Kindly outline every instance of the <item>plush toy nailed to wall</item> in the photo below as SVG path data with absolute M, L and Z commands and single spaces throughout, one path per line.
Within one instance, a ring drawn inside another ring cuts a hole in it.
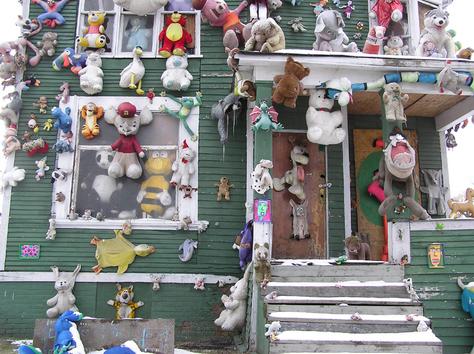
M 280 123 L 278 123 L 278 113 L 273 107 L 269 107 L 265 101 L 261 101 L 260 107 L 255 106 L 249 116 L 252 120 L 252 131 L 262 130 L 266 131 L 271 130 L 279 130 L 283 129 L 283 125 Z
M 399 36 L 395 36 L 393 35 L 388 39 L 386 44 L 384 47 L 384 54 L 387 55 L 396 55 L 400 56 L 403 55 L 407 55 L 409 54 L 407 45 L 404 45 L 402 38 Z
M 47 164 L 47 155 L 40 160 L 35 161 L 37 168 L 35 172 L 35 177 L 36 181 L 39 181 L 45 177 L 47 171 L 50 169 L 48 165 Z
M 234 185 L 230 183 L 230 180 L 226 177 L 221 177 L 218 184 L 217 182 L 215 185 L 218 189 L 217 194 L 217 201 L 221 201 L 222 199 L 226 200 L 230 200 L 230 188 L 234 187 Z
M 269 170 L 273 168 L 273 164 L 272 161 L 262 159 L 256 166 L 254 170 L 251 174 L 252 181 L 252 189 L 256 192 L 260 194 L 265 194 L 269 190 L 273 189 L 273 181 Z
M 357 234 L 354 232 L 352 232 L 351 236 L 347 237 L 344 241 L 347 250 L 348 260 L 371 260 L 371 255 L 369 243 L 368 236 L 367 234 Z
M 80 86 L 82 90 L 86 93 L 90 95 L 94 95 L 102 92 L 103 86 L 103 80 L 104 74 L 101 68 L 102 66 L 102 62 L 100 54 L 92 52 L 88 56 L 86 63 L 86 67 L 82 68 L 78 73 L 80 77 Z
M 420 191 L 428 195 L 428 206 L 427 210 L 429 214 L 434 215 L 444 215 L 446 212 L 446 205 L 445 194 L 449 188 L 443 186 L 442 170 L 426 169 L 421 170 L 423 177 L 424 183 L 425 185 L 420 187 Z
M 203 291 L 205 290 L 205 278 L 201 275 L 197 276 L 196 275 L 194 286 L 194 290 L 198 290 Z
M 69 0 L 62 0 L 58 1 L 54 0 L 46 0 L 48 1 L 40 0 L 32 0 L 32 3 L 39 5 L 43 9 L 44 13 L 38 16 L 38 20 L 43 24 L 49 27 L 54 28 L 59 25 L 65 24 L 65 19 L 60 13 Z
M 449 23 L 449 13 L 440 7 L 425 13 L 424 20 L 424 29 L 421 34 L 419 43 L 415 53 L 415 56 L 448 58 L 456 58 L 454 41 L 451 36 L 447 33 L 446 28 Z
M 97 274 L 101 272 L 103 268 L 110 267 L 117 267 L 117 274 L 123 274 L 134 261 L 136 256 L 145 257 L 156 251 L 155 247 L 146 244 L 134 245 L 125 238 L 126 235 L 130 235 L 132 229 L 123 230 L 114 230 L 115 238 L 103 240 L 94 235 L 90 243 L 97 247 L 95 257 L 98 263 L 96 266 L 92 267 L 92 270 Z
M 461 79 L 460 74 L 454 71 L 451 66 L 451 62 L 447 61 L 446 65 L 440 73 L 439 73 L 437 82 L 441 93 L 444 93 L 445 89 L 446 89 L 458 95 L 462 94 L 461 82 L 463 84 L 463 79 Z
M 260 283 L 261 288 L 265 288 L 266 284 L 271 280 L 271 267 L 269 259 L 269 244 L 265 243 L 261 245 L 255 242 L 253 251 L 254 257 L 254 267 L 255 279 L 257 283 Z
M 236 122 L 236 118 L 239 117 L 242 112 L 242 97 L 236 95 L 232 92 L 227 95 L 212 106 L 211 111 L 211 118 L 218 119 L 217 128 L 220 139 L 220 144 L 226 144 L 228 140 L 229 130 L 229 121 L 232 116 L 232 127 L 235 127 Z
M 115 311 L 115 320 L 132 319 L 136 317 L 135 314 L 136 310 L 145 304 L 141 301 L 136 302 L 132 300 L 134 297 L 133 284 L 128 287 L 123 287 L 118 283 L 116 284 L 117 290 L 115 300 L 108 300 L 107 304 L 114 307 Z
M 52 62 L 52 66 L 54 70 L 59 71 L 63 68 L 69 68 L 74 74 L 78 75 L 79 71 L 86 66 L 86 63 L 88 55 L 84 52 L 80 53 L 76 53 L 73 48 L 67 48 Z
M 43 154 L 47 153 L 49 148 L 49 146 L 45 140 L 41 138 L 38 138 L 38 139 L 27 141 L 22 145 L 22 150 L 26 152 L 29 157 L 31 157 L 38 153 Z
M 307 30 L 304 26 L 303 19 L 302 17 L 298 17 L 288 21 L 288 22 L 293 32 L 297 33 L 300 32 L 307 32 Z
M 53 107 L 51 110 L 51 114 L 54 119 L 55 119 L 54 128 L 61 131 L 66 134 L 72 133 L 71 129 L 72 125 L 72 118 L 70 117 L 71 109 L 67 106 L 64 111 L 57 107 Z
M 141 47 L 144 51 L 148 51 L 149 44 L 149 40 L 153 34 L 153 28 L 146 28 L 147 21 L 147 17 L 137 16 L 131 16 L 129 24 L 130 28 L 126 29 L 124 33 L 125 38 L 127 38 L 126 49 L 132 51 L 136 46 Z
M 410 97 L 406 94 L 402 94 L 401 88 L 399 84 L 392 82 L 394 83 L 389 83 L 384 86 L 383 100 L 385 108 L 385 116 L 386 120 L 391 121 L 399 121 L 406 122 L 406 118 L 403 105 L 407 103 Z
M 186 47 L 192 43 L 192 37 L 190 33 L 185 30 L 186 18 L 181 14 L 175 11 L 168 17 L 166 19 L 165 25 L 159 35 L 159 40 L 163 43 L 161 48 L 159 50 L 159 54 L 164 57 L 167 58 L 173 55 L 183 56 L 186 52 Z
M 376 0 L 369 14 L 370 17 L 377 20 L 378 25 L 383 27 L 387 29 L 392 21 L 395 22 L 399 22 L 403 17 L 403 6 L 400 0 Z
M 241 269 L 244 270 L 247 265 L 252 262 L 253 248 L 252 249 L 253 243 L 253 220 L 249 220 L 246 224 L 244 228 L 236 238 L 240 238 L 238 247 L 239 251 L 239 264 Z
M 465 195 L 465 201 L 457 201 L 454 199 L 448 199 L 448 205 L 451 210 L 449 217 L 454 219 L 458 218 L 462 216 L 469 217 L 474 217 L 474 189 L 467 187 Z
M 285 48 L 285 37 L 283 31 L 273 18 L 267 18 L 265 19 L 260 19 L 253 24 L 251 31 L 251 37 L 245 42 L 245 51 L 258 51 L 264 53 L 272 53 Z
M 4 156 L 8 156 L 12 153 L 16 151 L 21 149 L 21 144 L 17 136 L 17 129 L 16 124 L 12 124 L 6 129 L 4 139 L 4 146 L 3 150 Z
M 288 187 L 288 191 L 303 201 L 307 198 L 304 191 L 304 179 L 305 175 L 304 166 L 309 163 L 308 150 L 304 147 L 299 145 L 295 145 L 291 151 L 290 156 L 292 163 L 292 169 L 285 172 L 284 176 L 280 178 L 273 178 L 274 190 L 281 191 L 285 189 L 285 184 L 291 185 Z
M 26 172 L 24 169 L 19 169 L 18 167 L 14 166 L 14 167 L 7 171 L 3 172 L 2 177 L 2 188 L 6 188 L 9 186 L 13 187 L 17 186 L 20 181 L 24 180 Z
M 83 36 L 77 38 L 77 41 L 80 46 L 86 48 L 104 48 L 107 43 L 107 38 L 105 34 L 106 18 L 106 13 L 99 11 L 89 11 L 87 20 L 89 25 L 82 30 Z
M 167 59 L 166 64 L 166 69 L 163 73 L 161 77 L 162 82 L 165 89 L 177 91 L 184 91 L 188 89 L 193 79 L 193 77 L 187 69 L 188 65 L 188 61 L 186 56 L 180 56 L 172 55 Z
M 363 48 L 363 53 L 370 54 L 379 54 L 383 43 L 386 28 L 382 26 L 372 26 L 369 31 Z
M 299 95 L 304 93 L 303 86 L 300 81 L 310 73 L 310 69 L 305 67 L 300 63 L 292 59 L 292 57 L 288 57 L 285 66 L 285 74 L 275 76 L 273 80 L 276 84 L 276 87 L 273 92 L 272 101 L 290 108 L 296 108 L 296 102 Z
M 167 4 L 168 0 L 112 0 L 115 4 L 137 15 L 142 16 L 149 14 L 155 13 L 159 9 Z
M 325 145 L 338 144 L 345 140 L 346 132 L 341 126 L 343 119 L 341 111 L 339 110 L 330 112 L 334 105 L 334 100 L 326 97 L 326 90 L 316 90 L 311 92 L 309 102 L 309 106 L 306 113 L 306 121 L 308 128 L 307 133 L 307 137 L 310 142 Z
M 184 140 L 179 151 L 179 155 L 172 165 L 173 175 L 171 179 L 170 184 L 174 186 L 179 186 L 180 190 L 183 187 L 190 186 L 190 180 L 195 172 L 194 161 L 195 156 L 195 152 L 190 148 L 185 140 Z
M 343 30 L 345 24 L 340 13 L 335 10 L 326 10 L 319 15 L 316 20 L 316 24 L 314 32 L 316 40 L 313 44 L 313 50 L 336 52 L 358 52 L 357 44 L 354 41 L 349 43 L 349 39 Z
M 248 285 L 251 267 L 249 264 L 245 271 L 243 278 L 239 279 L 230 289 L 230 295 L 222 295 L 221 300 L 225 308 L 214 322 L 215 325 L 221 327 L 222 330 L 226 331 L 230 331 L 242 329 L 244 327 L 247 310 Z
M 380 161 L 379 170 L 379 176 L 384 186 L 384 191 L 386 198 L 380 205 L 378 210 L 380 215 L 386 215 L 389 208 L 393 207 L 397 200 L 401 200 L 412 212 L 416 216 L 421 219 L 431 219 L 426 210 L 414 200 L 415 193 L 414 174 L 414 170 L 416 163 L 416 156 L 415 151 L 411 146 L 407 140 L 397 128 L 390 135 L 383 155 Z M 402 182 L 405 186 L 405 193 L 395 194 L 392 186 L 394 181 Z
M 68 310 L 61 315 L 55 323 L 55 339 L 53 349 L 53 354 L 85 354 L 85 349 L 78 331 L 76 322 L 80 321 L 83 317 L 82 313 L 72 310 Z
M 300 204 L 295 203 L 291 198 L 289 202 L 292 209 L 292 215 L 293 219 L 292 226 L 293 230 L 291 238 L 293 238 L 299 241 L 306 238 L 310 238 L 308 226 L 308 200 L 306 200 Z
M 181 262 L 188 262 L 192 258 L 194 251 L 194 250 L 198 248 L 198 241 L 196 241 L 191 239 L 187 239 L 178 247 L 178 252 L 180 252 L 179 258 Z
M 78 264 L 72 274 L 70 273 L 60 272 L 58 267 L 54 266 L 51 267 L 55 278 L 55 282 L 54 287 L 57 292 L 55 296 L 47 300 L 47 304 L 49 308 L 46 313 L 48 318 L 55 318 L 69 310 L 74 311 L 79 311 L 75 305 L 76 299 L 72 292 L 74 287 L 76 278 L 81 269 L 81 265 Z
M 111 146 L 115 153 L 114 158 L 108 170 L 109 176 L 116 178 L 126 176 L 132 179 L 138 179 L 142 174 L 142 168 L 138 160 L 137 155 L 141 158 L 145 156 L 144 152 L 136 137 L 141 125 L 146 125 L 152 122 L 153 116 L 148 107 L 144 107 L 139 115 L 136 115 L 137 111 L 135 106 L 127 101 L 119 105 L 117 110 L 111 106 L 105 113 L 104 118 L 107 123 L 115 125 L 120 136 Z
M 50 57 L 54 55 L 56 51 L 56 49 L 58 34 L 54 32 L 48 32 L 44 33 L 41 41 L 37 42 L 37 46 L 39 50 L 39 52 L 41 56 L 45 56 L 46 55 Z
M 92 139 L 100 134 L 100 128 L 98 122 L 99 119 L 103 118 L 104 114 L 104 110 L 103 107 L 97 105 L 90 101 L 87 105 L 82 106 L 81 111 L 81 118 L 84 120 L 84 124 L 81 129 L 81 133 L 84 138 L 89 140 Z
M 133 51 L 133 60 L 128 66 L 124 68 L 120 74 L 120 79 L 119 86 L 123 88 L 128 88 L 136 91 L 137 95 L 143 95 L 144 91 L 141 86 L 142 86 L 142 80 L 145 74 L 145 68 L 140 58 L 142 56 L 143 52 L 142 48 L 136 46 Z
M 463 284 L 461 277 L 458 277 L 457 280 L 458 285 L 462 290 L 461 300 L 462 306 L 463 311 L 470 314 L 471 318 L 474 319 L 474 282 L 471 282 L 467 284 Z
M 48 105 L 48 100 L 46 96 L 40 96 L 37 101 L 32 104 L 35 107 L 37 107 L 40 114 L 45 114 L 47 113 Z

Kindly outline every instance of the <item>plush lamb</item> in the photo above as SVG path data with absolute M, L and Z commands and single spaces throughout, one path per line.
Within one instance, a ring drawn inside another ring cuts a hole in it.
M 188 89 L 193 79 L 193 77 L 187 69 L 188 65 L 188 61 L 186 56 L 180 56 L 172 55 L 167 59 L 166 64 L 166 70 L 162 73 L 161 79 L 163 83 L 163 87 L 169 90 L 183 91 Z
M 93 95 L 102 92 L 103 86 L 103 78 L 104 74 L 101 68 L 102 66 L 102 61 L 100 55 L 97 53 L 93 52 L 88 55 L 86 63 L 86 67 L 80 70 L 78 74 L 80 77 L 80 86 L 83 91 L 90 95 Z
M 171 179 L 170 184 L 175 186 L 178 185 L 181 187 L 189 186 L 191 177 L 195 172 L 194 162 L 195 152 L 190 148 L 184 139 L 180 152 L 179 157 L 173 162 L 172 169 L 174 173 Z
M 167 4 L 168 0 L 112 0 L 115 4 L 126 9 L 131 12 L 137 15 L 142 16 L 152 13 L 154 13 L 159 9 Z
M 260 194 L 263 194 L 270 189 L 273 189 L 273 181 L 269 171 L 273 166 L 272 161 L 268 160 L 262 160 L 256 166 L 254 170 L 251 175 L 253 181 L 252 188 L 255 191 Z
M 449 23 L 449 13 L 440 8 L 437 8 L 425 13 L 424 22 L 424 29 L 421 34 L 419 44 L 414 55 L 428 57 L 435 57 L 456 58 L 455 47 L 453 39 L 447 32 L 446 29 Z
M 251 37 L 247 41 L 245 45 L 245 51 L 259 51 L 265 53 L 272 53 L 281 49 L 285 49 L 285 38 L 284 33 L 280 26 L 276 22 L 273 18 L 268 18 L 264 19 L 261 19 L 254 23 L 251 30 Z
M 326 97 L 326 90 L 314 90 L 311 94 L 309 101 L 309 106 L 306 113 L 306 120 L 308 128 L 307 137 L 310 142 L 324 145 L 339 144 L 345 139 L 346 133 L 344 129 L 338 127 L 342 124 L 343 118 L 341 111 L 330 112 L 334 104 L 334 100 Z

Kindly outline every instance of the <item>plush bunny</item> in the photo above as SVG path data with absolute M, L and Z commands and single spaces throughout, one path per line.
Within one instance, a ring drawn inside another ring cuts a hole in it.
M 46 313 L 48 318 L 55 318 L 69 310 L 74 311 L 79 311 L 75 304 L 76 299 L 72 292 L 75 282 L 76 278 L 79 273 L 81 269 L 81 265 L 79 263 L 72 274 L 68 273 L 60 273 L 59 268 L 55 266 L 51 267 L 52 270 L 56 279 L 54 287 L 58 293 L 53 297 L 47 300 L 47 305 L 52 308 L 49 308 Z

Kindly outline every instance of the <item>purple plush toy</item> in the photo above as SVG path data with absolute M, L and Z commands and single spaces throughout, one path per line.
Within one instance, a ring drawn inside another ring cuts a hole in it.
M 243 271 L 247 264 L 252 261 L 253 241 L 253 220 L 251 220 L 245 225 L 244 229 L 240 233 L 240 243 L 239 252 L 240 266 Z

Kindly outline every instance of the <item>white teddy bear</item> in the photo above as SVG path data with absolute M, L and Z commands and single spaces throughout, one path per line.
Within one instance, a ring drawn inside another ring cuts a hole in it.
M 88 55 L 86 62 L 86 67 L 80 70 L 78 74 L 80 77 L 80 86 L 83 91 L 90 95 L 93 95 L 102 92 L 103 86 L 103 78 L 104 74 L 101 68 L 102 66 L 102 61 L 100 55 L 97 53 L 93 52 Z
M 399 36 L 391 36 L 388 40 L 386 45 L 384 47 L 384 54 L 387 55 L 408 55 L 408 46 L 404 45 L 402 38 Z
M 188 89 L 194 77 L 187 71 L 188 63 L 186 56 L 180 56 L 172 55 L 167 59 L 166 64 L 166 69 L 162 74 L 161 78 L 164 88 L 171 90 L 180 91 Z
M 182 145 L 180 151 L 179 157 L 173 162 L 172 167 L 173 174 L 170 183 L 172 185 L 181 187 L 190 186 L 190 177 L 194 174 L 195 170 L 193 162 L 195 156 L 195 152 L 190 148 L 185 139 Z
M 342 125 L 343 117 L 341 111 L 330 112 L 334 104 L 334 100 L 326 97 L 326 90 L 320 90 L 312 91 L 309 101 L 309 106 L 306 115 L 306 120 L 308 128 L 307 137 L 310 142 L 324 145 L 339 144 L 346 138 L 346 131 L 338 126 Z

